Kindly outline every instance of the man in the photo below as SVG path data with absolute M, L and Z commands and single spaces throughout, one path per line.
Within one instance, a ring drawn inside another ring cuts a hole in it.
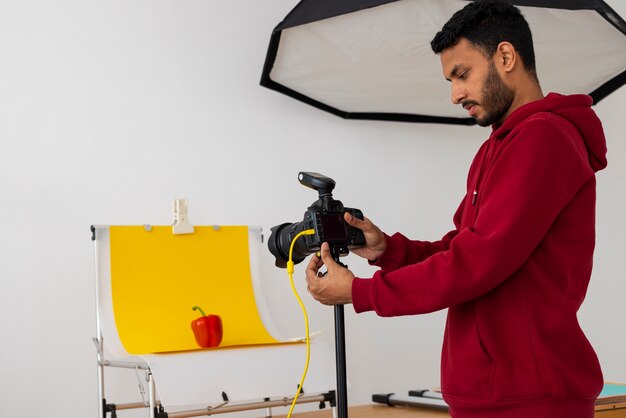
M 353 274 L 333 261 L 325 243 L 319 257 L 313 256 L 307 268 L 306 277 L 311 296 L 325 304 L 353 303 L 356 313 L 373 310 L 382 316 L 421 314 L 449 308 L 442 351 L 441 388 L 454 418 L 591 418 L 594 414 L 594 402 L 604 383 L 596 354 L 578 325 L 576 314 L 584 298 L 591 273 L 595 236 L 595 172 L 606 167 L 606 145 L 601 123 L 591 109 L 591 98 L 583 95 L 564 96 L 553 93 L 543 96 L 536 74 L 532 39 L 529 26 L 517 8 L 503 2 L 472 2 L 454 15 L 432 41 L 433 52 L 440 54 L 444 77 L 451 82 L 453 104 L 462 105 L 480 126 L 493 126 L 491 135 L 478 152 L 468 172 L 467 193 L 453 218 L 455 229 L 436 242 L 412 241 L 399 234 L 387 236 L 368 219 L 362 221 L 346 215 L 346 222 L 364 231 L 367 247 L 353 251 L 380 268 L 371 279 L 355 278 Z M 326 266 L 327 276 L 317 274 L 322 265 Z

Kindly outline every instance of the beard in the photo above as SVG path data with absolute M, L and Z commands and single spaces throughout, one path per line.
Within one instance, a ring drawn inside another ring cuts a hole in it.
M 482 95 L 483 109 L 486 111 L 484 116 L 476 119 L 477 125 L 485 127 L 500 121 L 508 111 L 512 104 L 514 99 L 514 94 L 512 90 L 508 88 L 502 80 L 497 71 L 494 64 L 490 62 L 490 67 L 482 88 Z

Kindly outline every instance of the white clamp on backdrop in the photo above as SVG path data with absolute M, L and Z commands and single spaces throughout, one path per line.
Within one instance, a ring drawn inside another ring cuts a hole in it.
M 194 232 L 194 226 L 188 222 L 188 207 L 186 199 L 175 199 L 174 204 L 174 222 L 172 226 L 172 230 L 173 234 L 190 234 Z

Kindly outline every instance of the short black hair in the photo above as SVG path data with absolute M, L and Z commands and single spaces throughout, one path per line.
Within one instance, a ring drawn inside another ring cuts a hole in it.
M 505 41 L 511 43 L 522 59 L 525 69 L 536 77 L 535 57 L 531 31 L 527 22 L 518 8 L 505 2 L 492 0 L 477 0 L 470 3 L 460 10 L 456 12 L 436 35 L 431 42 L 432 49 L 437 54 L 457 44 L 461 38 L 465 38 L 484 52 L 485 56 L 491 58 L 496 51 L 498 45 Z

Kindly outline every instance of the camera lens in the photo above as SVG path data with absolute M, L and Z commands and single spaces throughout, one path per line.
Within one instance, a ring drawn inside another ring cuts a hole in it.
M 289 251 L 292 239 L 301 231 L 305 229 L 305 225 L 302 223 L 284 223 L 271 228 L 271 234 L 268 240 L 268 247 L 272 255 L 275 255 L 275 266 L 281 268 L 286 268 L 289 257 Z M 307 248 L 305 241 L 306 237 L 302 237 L 295 243 L 292 256 L 294 264 L 298 264 L 311 253 Z

